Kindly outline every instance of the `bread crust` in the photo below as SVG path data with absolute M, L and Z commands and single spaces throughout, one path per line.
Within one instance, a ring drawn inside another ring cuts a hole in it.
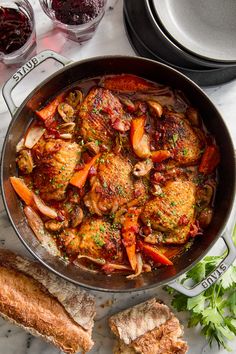
M 93 345 L 91 335 L 95 313 L 95 303 L 93 297 L 89 295 L 75 286 L 59 278 L 55 275 L 47 272 L 47 270 L 37 262 L 32 262 L 6 250 L 0 249 L 0 315 L 11 322 L 22 327 L 34 335 L 40 336 L 49 342 L 55 345 L 66 353 L 72 354 L 82 351 L 86 352 L 90 350 Z
M 109 322 L 110 327 L 114 334 L 124 341 L 125 344 L 129 344 L 136 339 L 144 334 L 148 331 L 152 330 L 157 327 L 164 323 L 171 318 L 171 313 L 169 308 L 165 305 L 161 304 L 154 298 L 146 301 L 121 312 L 110 317 Z
M 159 327 L 152 330 L 148 332 L 144 335 L 138 338 L 131 344 L 134 349 L 136 353 L 148 354 L 151 352 L 157 354 L 185 354 L 188 349 L 187 343 L 180 338 L 183 334 L 183 330 L 179 323 L 179 320 L 174 316 Z
M 134 353 L 147 354 L 185 354 L 188 349 L 187 343 L 182 339 L 183 329 L 178 320 L 166 305 L 160 303 L 154 298 L 146 301 L 112 316 L 109 320 L 110 327 L 113 332 L 119 339 L 114 347 L 113 352 L 115 354 L 130 354 Z

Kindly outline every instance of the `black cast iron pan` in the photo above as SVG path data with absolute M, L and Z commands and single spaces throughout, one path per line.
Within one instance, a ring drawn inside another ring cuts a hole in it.
M 114 56 L 92 58 L 71 64 L 67 59 L 52 51 L 46 51 L 33 58 L 14 74 L 4 87 L 3 94 L 12 115 L 12 120 L 6 135 L 2 152 L 1 169 L 1 185 L 5 207 L 12 224 L 18 236 L 31 253 L 45 266 L 60 276 L 72 282 L 94 290 L 121 292 L 132 291 L 151 288 L 170 282 L 172 286 L 191 296 L 197 295 L 218 278 L 230 265 L 236 257 L 236 251 L 232 241 L 230 233 L 224 230 L 233 204 L 235 189 L 235 162 L 233 145 L 223 120 L 216 108 L 202 90 L 193 82 L 177 71 L 163 64 L 150 60 L 136 57 Z M 44 102 L 69 86 L 81 80 L 108 74 L 119 74 L 122 73 L 131 73 L 184 91 L 192 104 L 198 108 L 208 130 L 214 135 L 222 156 L 219 168 L 219 183 L 216 195 L 214 218 L 203 236 L 196 239 L 193 246 L 182 256 L 176 262 L 174 266 L 163 268 L 149 273 L 145 273 L 136 279 L 130 281 L 121 275 L 116 274 L 109 276 L 99 273 L 95 273 L 70 265 L 66 265 L 62 260 L 51 255 L 41 246 L 26 222 L 20 202 L 9 182 L 9 177 L 17 174 L 17 168 L 15 160 L 16 146 L 31 121 L 32 113 Z M 220 237 L 226 242 L 228 253 L 224 260 L 216 269 L 213 276 L 209 276 L 205 281 L 190 289 L 184 287 L 177 282 L 178 277 L 202 259 Z M 17 109 L 10 95 L 13 89 L 27 73 L 31 71 L 42 62 L 49 58 L 54 59 L 62 63 L 64 67 L 37 86 Z
M 183 68 L 185 67 L 175 65 L 171 62 L 166 60 L 159 56 L 142 41 L 135 30 L 132 26 L 132 22 L 126 12 L 124 10 L 124 22 L 126 33 L 132 47 L 137 55 L 164 63 L 164 64 L 169 65 L 176 69 L 180 71 L 191 79 L 199 85 L 205 87 L 219 85 L 230 81 L 236 78 L 236 66 L 221 68 L 206 68 L 199 70 L 189 69 Z

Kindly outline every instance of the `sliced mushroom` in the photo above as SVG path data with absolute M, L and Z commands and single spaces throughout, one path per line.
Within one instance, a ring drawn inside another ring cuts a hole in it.
M 84 147 L 94 154 L 96 155 L 97 154 L 100 152 L 99 142 L 96 140 L 97 141 L 92 141 L 85 144 Z
M 46 221 L 44 225 L 47 230 L 53 232 L 59 232 L 65 227 L 65 223 L 63 222 L 58 221 L 54 220 L 48 220 L 50 221 Z
M 144 160 L 146 161 L 141 161 L 136 164 L 133 169 L 133 174 L 138 177 L 147 175 L 153 167 L 153 162 L 149 159 Z
M 198 205 L 202 208 L 204 208 L 210 205 L 212 199 L 214 194 L 214 187 L 212 184 L 208 183 L 207 182 L 204 186 L 199 188 L 197 192 L 197 201 Z
M 64 123 L 59 126 L 59 128 L 60 132 L 67 133 L 72 133 L 74 131 L 76 124 L 73 122 L 66 122 L 68 123 Z
M 150 113 L 155 116 L 159 118 L 161 117 L 163 113 L 163 109 L 161 104 L 156 101 L 152 100 L 148 100 L 150 101 L 147 101 L 148 105 L 149 105 Z
M 58 105 L 58 112 L 63 120 L 66 122 L 70 122 L 74 121 L 75 118 L 74 115 L 75 112 L 73 107 L 67 103 L 63 102 Z
M 79 107 L 76 107 L 82 102 L 83 98 L 83 94 L 80 90 L 77 90 L 70 92 L 67 98 L 66 99 L 67 103 L 75 109 Z
M 152 185 L 150 192 L 151 190 L 151 192 L 154 196 L 158 196 L 162 194 L 163 192 L 161 186 L 157 184 L 153 184 L 155 185 Z
M 192 125 L 198 127 L 200 124 L 200 117 L 198 112 L 195 108 L 191 107 L 188 107 L 186 111 L 186 113 L 187 117 Z
M 22 172 L 26 174 L 30 174 L 32 171 L 34 166 L 33 161 L 32 154 L 31 156 L 31 151 L 26 149 L 22 149 L 24 150 L 21 150 L 17 158 L 17 163 L 19 168 Z
M 74 228 L 78 226 L 80 223 L 81 225 L 84 216 L 83 211 L 79 206 L 76 206 L 72 211 L 70 215 L 71 215 L 71 226 Z
M 213 213 L 213 209 L 208 207 L 201 211 L 201 212 L 198 218 L 199 223 L 202 228 L 203 228 L 207 227 L 210 223 L 212 219 Z

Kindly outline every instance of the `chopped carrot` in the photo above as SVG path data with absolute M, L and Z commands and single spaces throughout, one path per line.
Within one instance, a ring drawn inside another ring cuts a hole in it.
M 155 263 L 160 263 L 164 265 L 173 265 L 172 261 L 170 260 L 156 248 L 146 243 L 139 241 L 138 245 L 143 253 L 150 257 Z
M 136 247 L 135 242 L 133 245 L 129 246 L 126 247 L 126 250 L 127 254 L 132 270 L 134 270 L 135 272 L 137 265 L 136 251 Z
M 134 151 L 137 156 L 141 158 L 145 158 L 149 157 L 151 153 L 150 150 L 150 144 L 149 139 L 147 134 L 145 134 L 145 130 L 144 128 L 146 120 L 146 116 L 141 116 L 137 118 L 136 118 L 131 121 L 131 126 L 130 133 L 131 143 Z
M 15 191 L 18 195 L 25 203 L 27 205 L 33 206 L 34 205 L 34 201 L 33 192 L 28 188 L 23 179 L 15 177 L 10 177 L 10 181 Z
M 59 95 L 51 102 L 45 107 L 39 111 L 36 111 L 36 113 L 40 119 L 44 121 L 44 122 L 49 121 L 53 121 L 54 116 L 56 113 L 58 105 L 64 101 L 65 96 L 65 92 L 64 92 Z
M 141 91 L 145 91 L 156 88 L 155 87 L 152 83 L 151 83 L 141 78 L 134 75 L 126 74 L 122 74 L 124 75 L 117 75 L 113 77 L 109 77 L 104 79 L 102 83 L 104 88 L 111 90 L 126 92 Z
M 184 251 L 184 245 L 179 245 L 173 246 L 167 245 L 161 244 L 163 245 L 158 245 L 158 250 L 161 254 L 165 255 L 168 258 L 173 258 L 180 254 L 180 253 Z
M 142 115 L 144 116 L 141 116 L 132 120 L 131 122 L 131 126 L 130 133 L 131 141 L 133 148 L 133 149 L 137 149 L 138 146 L 144 134 L 144 128 L 146 120 L 146 116 Z
M 96 161 L 100 156 L 102 154 L 97 154 L 87 163 L 85 164 L 83 169 L 76 172 L 75 172 L 70 181 L 71 184 L 79 188 L 81 188 L 85 185 L 88 175 L 90 168 L 94 165 Z
M 125 219 L 123 225 L 122 231 L 122 235 L 127 254 L 131 267 L 135 272 L 137 266 L 136 247 L 136 233 L 138 232 L 139 228 L 138 218 L 140 214 L 141 210 L 139 209 L 130 208 L 125 216 Z
M 217 146 L 213 145 L 211 145 L 207 147 L 204 152 L 199 166 L 199 172 L 203 173 L 204 174 L 208 174 L 212 173 L 220 161 L 220 154 L 218 149 Z
M 170 151 L 166 150 L 157 150 L 159 151 L 154 151 L 153 150 L 152 155 L 151 157 L 153 162 L 157 162 L 159 163 L 169 158 L 170 156 L 171 158 L 171 155 Z

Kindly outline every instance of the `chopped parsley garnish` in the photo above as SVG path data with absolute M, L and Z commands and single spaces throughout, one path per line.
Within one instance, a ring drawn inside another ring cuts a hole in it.
M 157 195 L 161 197 L 161 198 L 165 197 L 165 193 L 161 192 L 163 193 L 161 193 Z
M 104 240 L 102 239 L 100 234 L 99 233 L 95 233 L 97 234 L 93 235 L 93 239 L 96 245 L 100 247 L 104 246 L 105 244 Z
M 98 114 L 99 112 L 100 111 L 96 108 L 93 108 L 92 111 L 93 113 Z
M 176 143 L 179 137 L 180 136 L 176 133 L 174 134 L 173 134 L 172 138 L 174 143 Z
M 125 196 L 125 192 L 122 187 L 123 186 L 118 186 L 116 187 L 117 193 L 121 196 Z

